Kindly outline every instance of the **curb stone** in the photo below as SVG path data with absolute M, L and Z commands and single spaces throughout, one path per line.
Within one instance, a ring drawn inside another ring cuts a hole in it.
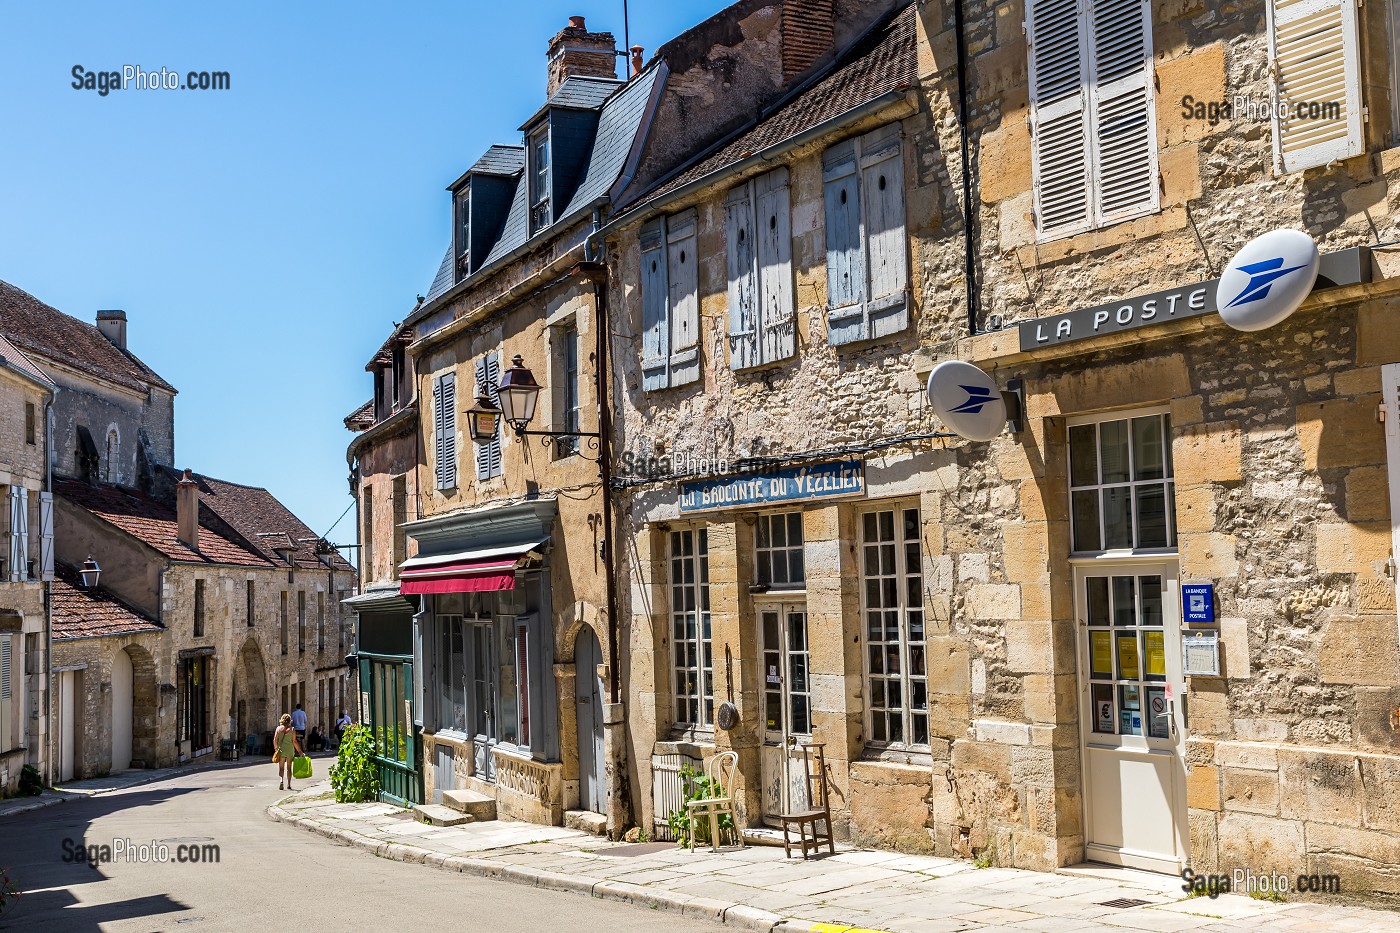
M 812 926 L 810 921 L 791 920 L 748 905 L 657 890 L 626 882 L 602 881 L 467 856 L 449 856 L 408 844 L 382 842 L 347 829 L 337 829 L 288 812 L 279 803 L 266 808 L 270 819 L 351 845 L 386 859 L 423 864 L 440 869 L 545 889 L 569 892 L 628 904 L 679 913 L 684 916 L 760 933 L 808 933 Z

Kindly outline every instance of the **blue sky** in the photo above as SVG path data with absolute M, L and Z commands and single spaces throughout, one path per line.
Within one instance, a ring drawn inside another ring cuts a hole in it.
M 612 30 L 622 46 L 622 0 L 535 0 L 511 3 L 313 4 L 4 4 L 0 18 L 0 278 L 88 322 L 101 307 L 127 311 L 129 348 L 177 387 L 176 466 L 270 489 L 320 534 L 349 505 L 343 417 L 370 396 L 364 364 L 430 283 L 450 235 L 447 186 L 492 142 L 518 142 L 517 128 L 544 100 L 547 40 L 578 13 L 593 30 Z M 104 95 L 72 87 L 74 68 L 229 71 L 228 91 L 120 91 Z M 633 0 L 630 38 L 649 51 L 727 5 L 723 0 Z M 341 542 L 354 541 L 349 517 L 331 536 Z

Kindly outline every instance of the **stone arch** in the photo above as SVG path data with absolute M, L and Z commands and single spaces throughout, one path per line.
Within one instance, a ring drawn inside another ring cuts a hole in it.
M 138 644 L 129 644 L 122 649 L 130 662 L 133 676 L 132 694 L 131 767 L 156 767 L 160 759 L 159 730 L 159 687 L 155 660 L 148 649 Z
M 574 662 L 577 639 L 584 627 L 591 628 L 603 649 L 606 659 L 609 634 L 606 628 L 606 612 L 602 609 L 579 599 L 558 610 L 556 622 L 555 664 L 570 664 Z
M 233 682 L 231 717 L 235 724 L 237 740 L 242 744 L 248 735 L 260 736 L 271 729 L 268 719 L 267 672 L 260 647 L 253 638 L 248 638 L 239 651 L 235 668 Z
M 120 429 L 117 424 L 113 423 L 108 426 L 105 436 L 105 443 L 103 451 L 103 478 L 105 482 L 116 484 L 121 482 L 120 460 L 121 440 Z

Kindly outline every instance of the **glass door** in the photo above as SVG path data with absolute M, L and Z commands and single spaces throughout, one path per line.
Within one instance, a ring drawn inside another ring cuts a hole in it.
M 468 626 L 471 660 L 472 724 L 475 775 L 487 781 L 495 781 L 494 747 L 498 740 L 496 725 L 497 669 L 495 647 L 495 625 L 493 621 L 471 622 Z
M 807 807 L 804 775 L 800 755 L 794 758 L 794 750 L 800 741 L 811 739 L 811 696 L 807 618 L 804 603 L 774 603 L 758 606 L 758 612 L 762 649 L 764 744 L 762 758 L 765 821 L 776 822 L 778 815 Z

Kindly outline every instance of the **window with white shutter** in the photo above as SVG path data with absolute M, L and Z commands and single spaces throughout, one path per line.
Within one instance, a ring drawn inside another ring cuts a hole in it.
M 10 488 L 10 580 L 17 583 L 28 578 L 29 533 L 27 488 L 13 484 Z
M 729 276 L 730 336 L 730 367 L 737 370 L 791 357 L 794 352 L 794 305 L 791 254 L 792 249 L 789 172 L 782 167 L 732 189 L 726 200 L 726 230 Z
M 476 445 L 476 476 L 479 481 L 502 475 L 502 452 L 500 419 L 498 419 L 496 436 L 489 443 Z M 479 394 L 484 393 L 499 407 L 498 389 L 500 381 L 500 354 L 494 351 L 477 361 L 475 370 Z
M 1159 203 L 1152 67 L 1150 0 L 1028 0 L 1027 7 L 1035 223 L 1040 236 L 1047 239 L 1103 226 L 1157 210 Z
M 909 323 L 909 250 L 906 229 L 902 136 L 897 122 L 827 149 L 823 157 L 824 198 L 828 285 L 828 343 L 834 346 L 883 337 L 905 330 Z
M 640 238 L 643 323 L 642 355 L 643 387 L 647 391 L 690 383 L 699 379 L 699 324 L 697 230 L 697 212 L 693 208 L 668 217 L 657 218 L 643 225 Z
M 1270 27 L 1270 71 L 1273 79 L 1274 101 L 1273 137 L 1276 167 L 1283 172 L 1298 171 L 1362 153 L 1362 126 L 1364 114 L 1360 91 L 1357 10 L 1355 0 L 1272 0 L 1268 4 Z
M 49 492 L 40 492 L 39 499 L 40 531 L 39 535 L 41 580 L 51 583 L 54 579 L 54 527 L 53 494 Z
M 457 464 L 455 403 L 455 372 L 437 375 L 434 381 L 433 397 L 435 449 L 435 468 L 436 488 L 440 490 L 451 489 L 457 487 Z

